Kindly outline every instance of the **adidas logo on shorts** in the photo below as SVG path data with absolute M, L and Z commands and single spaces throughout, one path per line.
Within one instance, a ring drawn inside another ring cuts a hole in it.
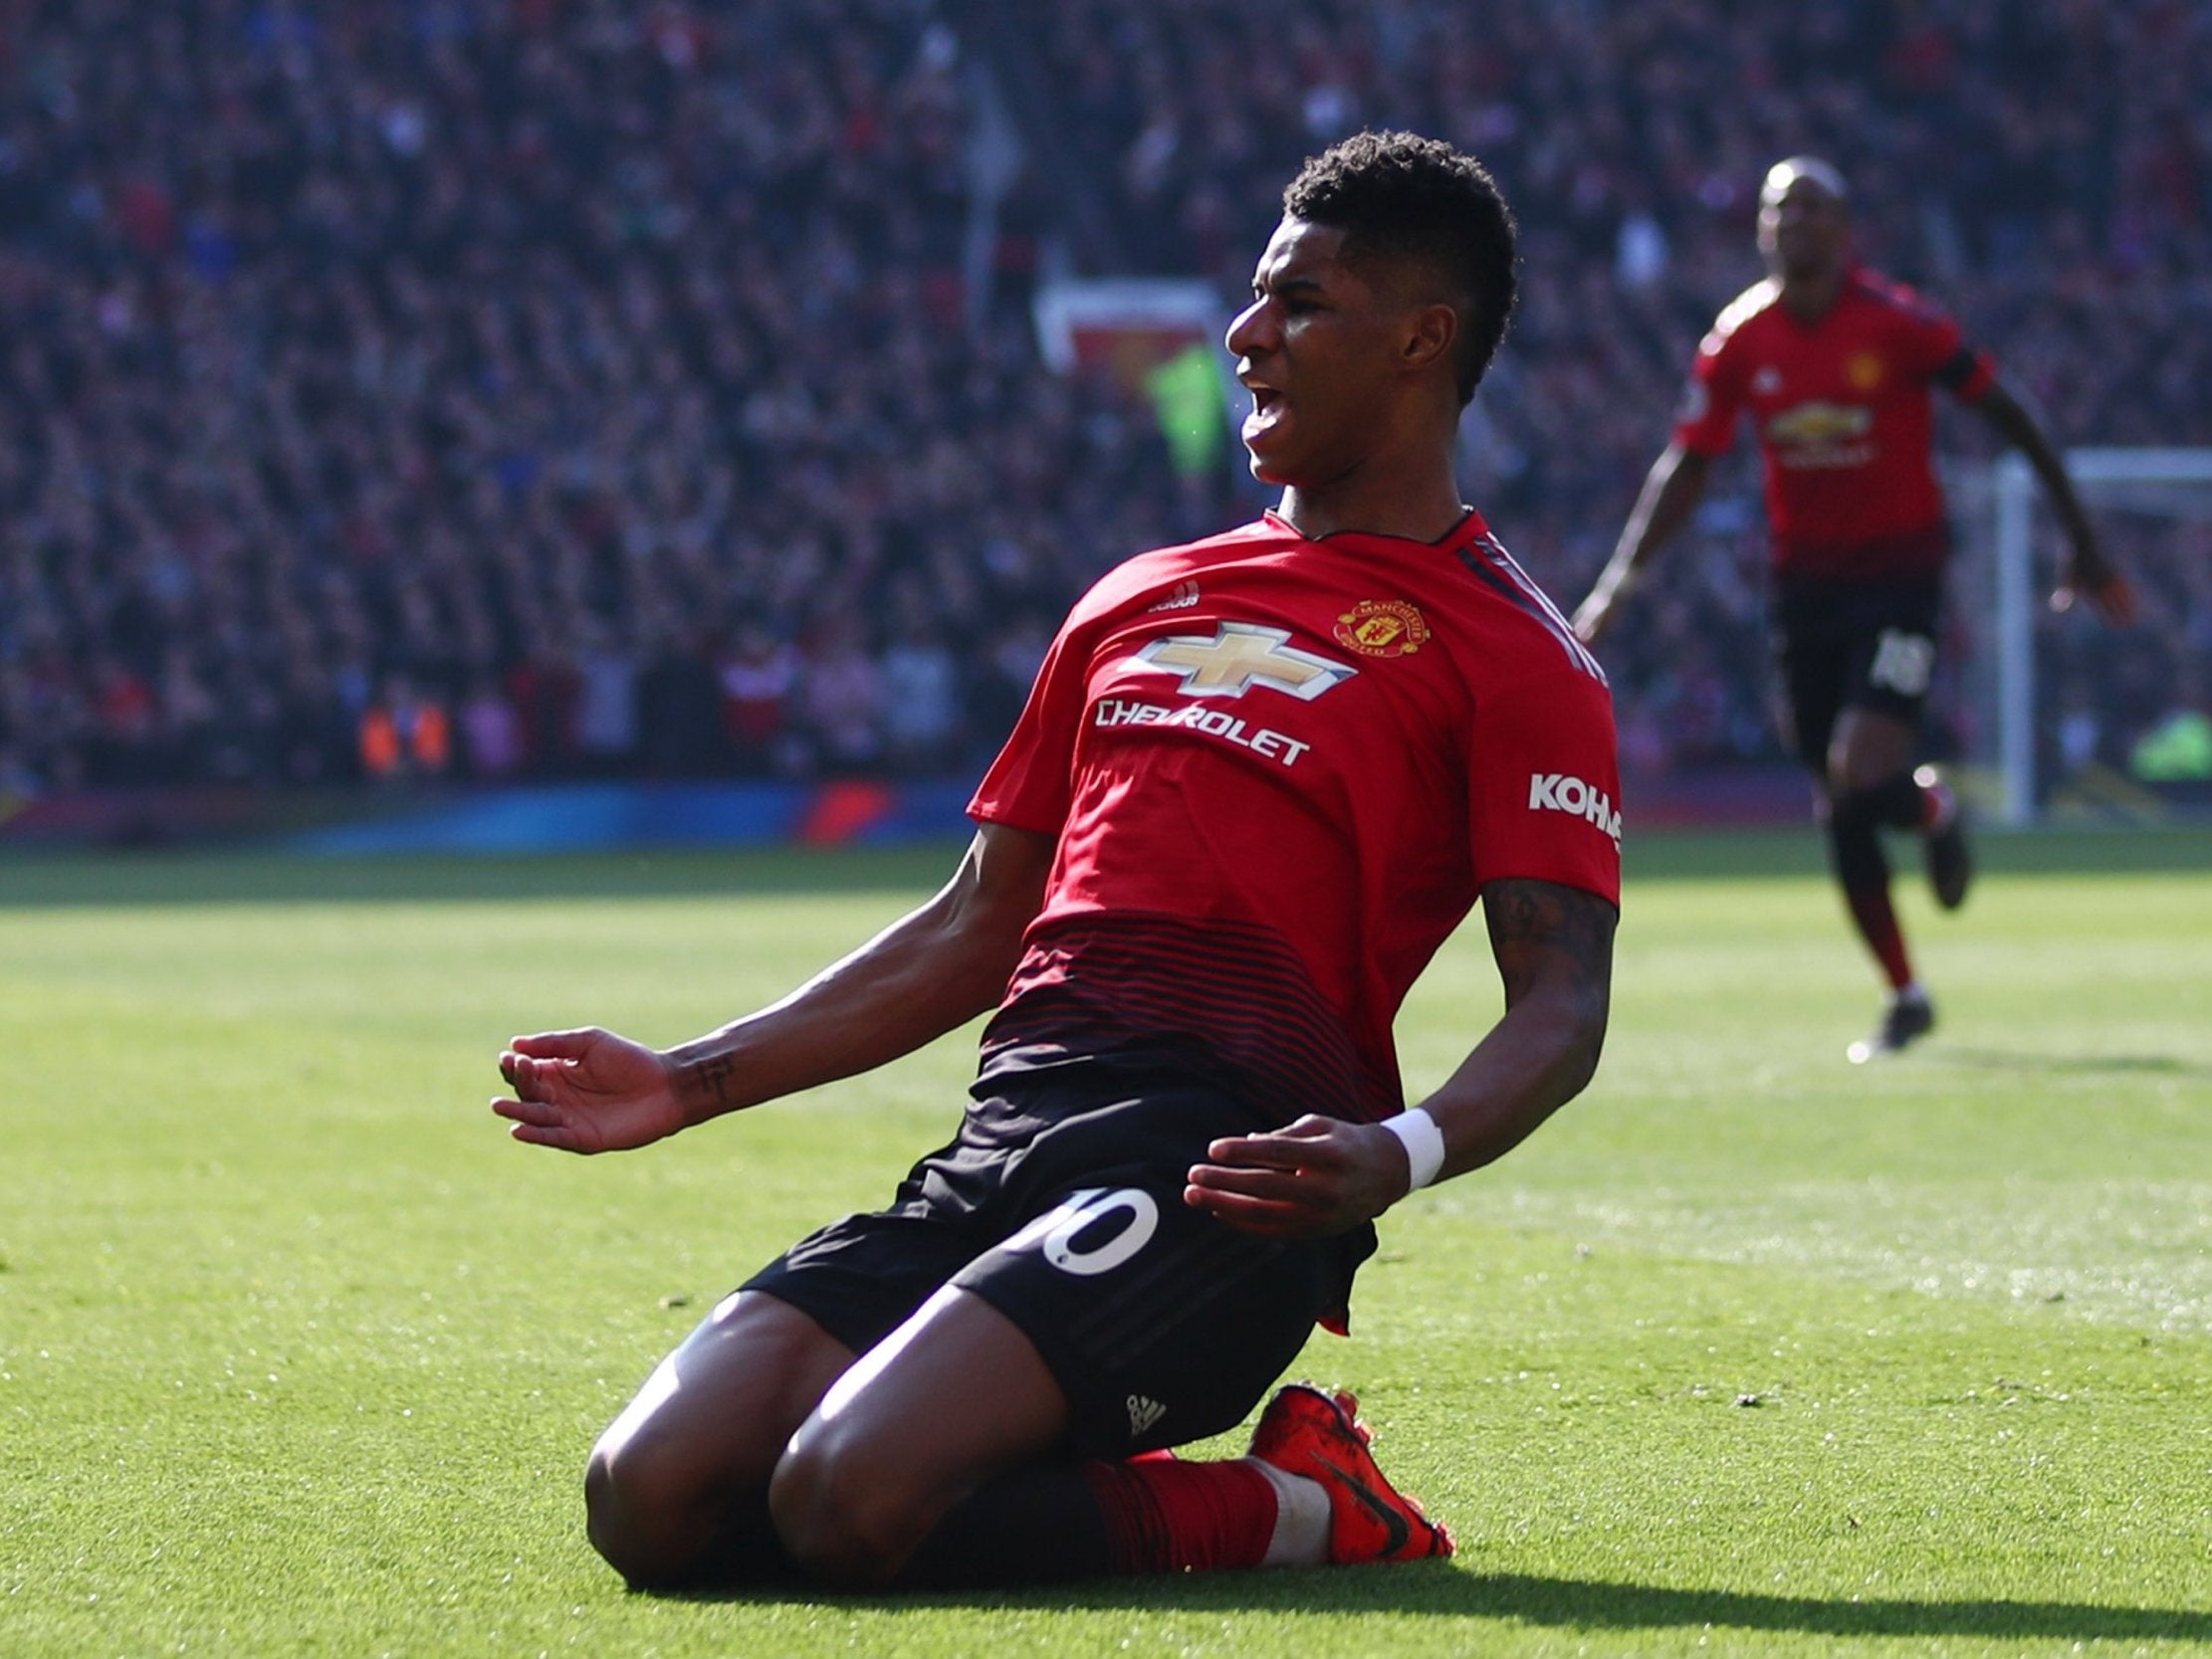
M 1132 1437 L 1141 1435 L 1161 1420 L 1166 1415 L 1167 1407 L 1159 1402 L 1141 1394 L 1131 1394 L 1126 1399 Z

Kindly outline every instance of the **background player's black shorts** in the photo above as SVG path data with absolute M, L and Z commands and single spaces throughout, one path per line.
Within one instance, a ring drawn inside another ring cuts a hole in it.
M 873 1347 L 946 1283 L 974 1292 L 1011 1320 L 1030 1340 L 1070 1399 L 1069 1454 L 1113 1458 L 1217 1433 L 1238 1424 L 1295 1356 L 1317 1320 L 1342 1312 L 1356 1267 L 1375 1246 L 1371 1226 L 1328 1240 L 1278 1241 L 1246 1235 L 1184 1204 L 1185 1174 L 1213 1139 L 1262 1130 L 1249 1108 L 1212 1087 L 1079 1063 L 981 1082 L 957 1140 L 915 1165 L 887 1210 L 845 1217 L 804 1240 L 744 1285 L 792 1304 L 857 1352 Z
M 1777 579 L 1772 614 L 1772 643 L 1783 705 L 1782 726 L 1799 760 L 1816 771 L 1822 770 L 1838 716 L 1848 707 L 1884 713 L 1917 726 L 1935 668 L 1942 593 L 1942 576 L 1934 575 L 1875 580 L 1843 580 L 1784 576 Z

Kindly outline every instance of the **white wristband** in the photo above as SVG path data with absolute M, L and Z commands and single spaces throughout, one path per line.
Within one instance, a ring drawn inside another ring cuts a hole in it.
M 1396 1136 L 1406 1147 L 1411 1169 L 1411 1190 L 1417 1190 L 1432 1183 L 1439 1172 L 1445 1156 L 1445 1143 L 1440 1129 L 1424 1109 L 1414 1108 L 1382 1121 L 1382 1127 Z

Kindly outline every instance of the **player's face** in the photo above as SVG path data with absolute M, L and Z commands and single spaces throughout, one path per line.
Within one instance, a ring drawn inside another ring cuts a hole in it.
M 1403 315 L 1376 287 L 1341 260 L 1344 231 L 1287 217 L 1277 227 L 1255 270 L 1252 302 L 1232 322 L 1225 338 L 1240 382 L 1252 393 L 1253 406 L 1240 428 L 1254 477 L 1266 483 L 1310 489 L 1342 477 L 1368 455 L 1380 435 L 1400 378 L 1394 371 Z
M 1763 198 L 1758 221 L 1758 245 L 1770 269 L 1784 278 L 1816 277 L 1835 270 L 1844 260 L 1849 238 L 1849 222 L 1844 203 L 1813 178 L 1800 175 L 1779 194 Z

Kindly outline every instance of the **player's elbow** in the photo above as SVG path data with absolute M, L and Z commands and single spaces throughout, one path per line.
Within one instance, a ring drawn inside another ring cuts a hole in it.
M 1560 1103 L 1580 1094 L 1594 1078 L 1603 1050 L 1609 1020 L 1610 998 L 1604 986 L 1586 987 L 1560 998 L 1554 1021 L 1555 1061 L 1550 1071 Z
M 953 994 L 966 996 L 980 1011 L 996 1003 L 1019 960 L 1026 930 L 1041 909 L 1046 880 L 1056 854 L 1057 836 L 996 824 L 985 824 L 955 877 L 923 913 L 933 931 L 930 965 Z
M 1021 957 L 1026 929 L 1038 910 L 1038 903 L 996 895 L 963 895 L 939 904 L 931 921 L 933 932 L 928 952 L 928 973 L 932 981 L 980 1012 L 996 1005 Z
M 1607 1025 L 1605 1012 L 1601 1009 L 1593 1020 L 1581 1028 L 1569 1056 L 1569 1096 L 1580 1094 L 1594 1078 L 1602 1055 Z
M 1006 926 L 1003 919 L 973 917 L 948 920 L 944 944 L 935 961 L 941 982 L 972 1016 L 996 1007 L 1021 956 L 1024 926 Z

